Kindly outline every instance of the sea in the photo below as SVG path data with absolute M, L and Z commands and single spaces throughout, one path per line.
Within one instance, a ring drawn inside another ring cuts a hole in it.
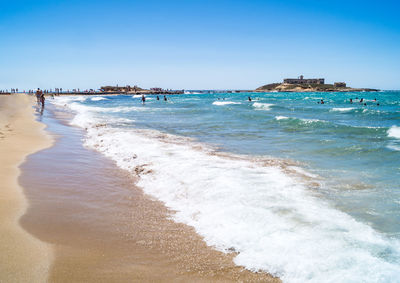
M 234 263 L 253 271 L 263 271 L 279 277 L 285 282 L 400 282 L 400 91 L 309 93 L 260 93 L 190 92 L 184 94 L 165 96 L 147 95 L 143 104 L 140 95 L 92 96 L 60 96 L 48 100 L 54 108 L 72 113 L 70 125 L 84 129 L 83 143 L 88 148 L 99 152 L 114 161 L 117 166 L 137 176 L 137 184 L 146 194 L 163 202 L 172 212 L 173 219 L 191 226 L 202 236 L 207 244 L 225 253 L 235 253 Z

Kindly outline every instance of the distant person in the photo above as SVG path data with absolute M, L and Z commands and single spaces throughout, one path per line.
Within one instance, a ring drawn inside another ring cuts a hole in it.
M 364 102 L 363 101 L 363 98 L 361 98 L 360 103 Z
M 377 106 L 380 106 L 379 102 L 378 104 L 377 102 Z
M 143 93 L 142 96 L 141 100 L 144 105 L 145 103 L 145 97 Z
M 353 100 L 351 98 L 350 101 L 351 105 L 353 102 Z
M 158 100 L 160 100 L 158 95 L 156 98 Z
M 324 104 L 324 102 L 322 98 L 321 100 L 321 104 Z
M 42 92 L 39 87 L 36 92 L 37 103 L 39 104 L 40 102 Z
M 167 101 L 167 98 L 164 94 L 164 101 Z
M 248 97 L 248 101 L 250 101 L 251 103 L 252 100 L 250 96 Z
M 364 106 L 367 106 L 366 102 L 365 104 L 364 102 Z
M 43 91 L 40 96 L 40 101 L 42 108 L 44 108 L 45 102 L 45 97 Z

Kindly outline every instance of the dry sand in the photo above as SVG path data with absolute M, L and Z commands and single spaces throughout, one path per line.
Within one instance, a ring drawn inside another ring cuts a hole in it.
M 50 137 L 45 134 L 43 125 L 35 120 L 32 106 L 34 102 L 32 98 L 22 94 L 16 95 L 0 96 L 0 219 L 0 282 L 45 282 L 47 277 L 52 255 L 51 246 L 35 238 L 19 226 L 19 219 L 28 206 L 22 189 L 19 185 L 17 179 L 20 174 L 19 166 L 25 159 L 27 155 L 50 146 L 52 142 Z

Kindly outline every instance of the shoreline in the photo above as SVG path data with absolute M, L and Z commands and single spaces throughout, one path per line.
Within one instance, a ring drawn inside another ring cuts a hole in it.
M 36 120 L 33 107 L 34 103 L 33 98 L 23 94 L 0 96 L 0 177 L 2 181 L 2 187 L 0 193 L 0 248 L 1 252 L 0 259 L 0 281 L 9 282 L 45 282 L 52 257 L 52 249 L 50 245 L 35 238 L 20 226 L 19 220 L 28 208 L 29 203 L 19 182 L 21 171 L 20 167 L 29 155 L 51 146 L 53 141 L 44 131 L 45 125 Z
M 48 125 L 47 130 L 57 137 L 57 142 L 52 147 L 30 156 L 23 166 L 20 180 L 30 203 L 28 210 L 21 219 L 22 227 L 41 241 L 53 244 L 54 255 L 49 274 L 49 281 L 58 282 L 82 281 L 87 282 L 131 282 L 142 281 L 163 282 L 168 281 L 189 282 L 234 282 L 238 281 L 255 282 L 281 282 L 265 273 L 255 273 L 233 264 L 234 253 L 225 254 L 207 246 L 202 238 L 189 226 L 171 220 L 172 211 L 168 210 L 164 204 L 144 194 L 141 188 L 135 185 L 136 179 L 117 167 L 113 162 L 99 153 L 83 147 L 81 140 L 83 130 L 67 125 L 69 118 L 59 112 L 54 118 L 47 109 L 41 119 Z M 37 169 L 48 168 L 50 163 L 52 168 L 37 174 Z

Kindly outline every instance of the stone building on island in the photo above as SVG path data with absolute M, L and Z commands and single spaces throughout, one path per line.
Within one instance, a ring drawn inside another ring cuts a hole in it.
M 283 80 L 283 83 L 292 84 L 325 84 L 325 79 L 323 78 L 318 78 L 304 79 L 304 76 L 302 75 L 295 79 L 291 78 L 287 78 Z

